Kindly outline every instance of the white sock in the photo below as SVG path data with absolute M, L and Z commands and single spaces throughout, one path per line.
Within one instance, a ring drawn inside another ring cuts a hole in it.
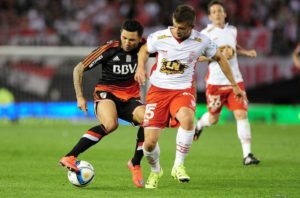
M 176 156 L 174 164 L 173 168 L 174 167 L 176 167 L 182 164 L 184 164 L 185 157 L 186 157 L 188 153 L 192 143 L 194 134 L 194 130 L 186 130 L 179 126 L 176 139 Z
M 245 119 L 241 120 L 237 120 L 237 130 L 238 136 L 240 140 L 242 146 L 243 154 L 244 159 L 250 152 L 251 154 L 251 132 L 250 125 L 248 119 Z
M 158 143 L 157 143 L 153 151 L 149 152 L 145 150 L 144 145 L 143 147 L 143 151 L 144 155 L 146 158 L 148 162 L 151 167 L 151 171 L 154 172 L 159 173 L 160 171 L 160 162 L 159 164 L 160 149 Z
M 203 129 L 201 128 L 206 127 L 211 126 L 211 123 L 209 121 L 209 113 L 207 112 L 203 114 L 201 118 L 197 121 L 196 128 L 198 130 Z

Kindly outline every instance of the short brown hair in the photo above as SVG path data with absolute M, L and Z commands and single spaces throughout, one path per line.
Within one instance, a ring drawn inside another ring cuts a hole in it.
M 217 0 L 213 0 L 208 4 L 207 9 L 209 15 L 210 13 L 210 8 L 214 5 L 218 5 L 222 6 L 225 11 L 225 9 L 224 5 L 221 1 Z
M 175 20 L 175 21 L 179 23 L 184 22 L 188 23 L 188 25 L 193 25 L 195 21 L 195 17 L 196 15 L 195 11 L 191 6 L 187 5 L 178 5 L 173 13 L 173 17 Z

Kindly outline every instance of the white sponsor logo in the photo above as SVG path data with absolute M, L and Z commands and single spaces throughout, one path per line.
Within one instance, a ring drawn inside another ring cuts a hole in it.
M 122 65 L 113 65 L 113 73 L 118 74 L 126 75 L 126 74 L 130 73 L 134 73 L 136 68 L 137 64 L 132 65 L 130 64 L 126 64 Z

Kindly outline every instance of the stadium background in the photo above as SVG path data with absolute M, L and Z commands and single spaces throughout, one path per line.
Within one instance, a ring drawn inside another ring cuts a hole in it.
M 40 1 L 22 0 L 1 0 L 0 8 L 0 87 L 12 93 L 15 103 L 10 103 L 6 94 L 2 91 L 0 114 L 0 118 L 9 118 L 13 120 L 21 118 L 79 118 L 84 116 L 76 107 L 72 79 L 72 71 L 74 66 L 93 49 L 111 39 L 118 39 L 120 25 L 125 18 L 134 18 L 140 21 L 145 27 L 145 38 L 150 32 L 170 26 L 170 16 L 173 9 L 180 3 L 187 3 L 193 6 L 197 12 L 196 29 L 200 30 L 205 27 L 208 22 L 206 11 L 207 0 L 193 0 L 185 1 L 175 0 L 169 1 L 147 0 L 114 0 L 110 1 L 100 0 L 92 0 L 88 1 L 80 0 L 44 0 Z M 293 123 L 300 123 L 300 70 L 295 68 L 292 61 L 291 54 L 299 39 L 299 24 L 300 2 L 296 0 L 262 0 L 258 1 L 250 0 L 224 0 L 230 23 L 237 26 L 239 32 L 238 43 L 247 48 L 255 48 L 258 52 L 258 57 L 254 59 L 239 57 L 240 68 L 246 84 L 250 106 L 249 116 L 251 120 L 257 120 L 266 122 Z M 204 101 L 204 78 L 207 68 L 205 64 L 201 64 L 197 72 L 198 98 L 198 104 L 197 118 L 205 111 Z M 87 98 L 92 102 L 92 92 L 97 79 L 97 69 L 85 74 L 84 89 Z M 233 120 L 232 115 L 224 109 L 221 121 Z M 91 110 L 88 116 L 93 117 L 93 113 Z
M 170 15 L 175 6 L 181 3 L 190 3 L 197 11 L 196 29 L 200 30 L 208 23 L 205 15 L 207 0 L 191 0 L 187 1 L 175 0 L 49 0 L 0 0 L 0 181 L 0 197 L 17 198 L 40 198 L 69 197 L 76 198 L 105 197 L 147 197 L 151 198 L 196 197 L 243 197 L 274 197 L 279 198 L 300 197 L 300 157 L 299 137 L 300 109 L 300 71 L 293 66 L 291 54 L 299 39 L 299 26 L 300 0 L 225 0 L 230 22 L 238 27 L 241 46 L 258 49 L 259 55 L 255 60 L 239 57 L 240 67 L 244 77 L 250 102 L 249 115 L 251 123 L 253 145 L 252 150 L 261 160 L 261 165 L 253 167 L 243 167 L 240 144 L 236 132 L 236 127 L 232 114 L 224 109 L 222 113 L 221 124 L 205 129 L 199 141 L 194 142 L 186 163 L 192 179 L 190 183 L 185 185 L 174 182 L 170 175 L 174 159 L 176 133 L 174 129 L 166 129 L 160 138 L 161 156 L 161 163 L 165 173 L 157 190 L 153 191 L 138 189 L 132 184 L 130 172 L 126 168 L 127 161 L 132 156 L 136 133 L 136 129 L 130 126 L 121 126 L 114 132 L 88 151 L 80 155 L 80 159 L 87 160 L 94 166 L 96 173 L 94 182 L 86 188 L 76 188 L 69 184 L 65 170 L 56 163 L 78 140 L 87 129 L 98 124 L 93 114 L 92 91 L 97 79 L 97 68 L 84 76 L 84 91 L 89 101 L 89 113 L 87 117 L 77 108 L 72 80 L 72 72 L 75 65 L 94 48 L 111 39 L 118 39 L 120 23 L 127 17 L 136 18 L 146 26 L 144 36 L 157 29 L 163 28 L 170 24 Z M 197 118 L 205 111 L 203 77 L 208 67 L 203 63 L 198 71 L 198 99 Z M 148 174 L 150 169 L 142 159 L 144 179 Z

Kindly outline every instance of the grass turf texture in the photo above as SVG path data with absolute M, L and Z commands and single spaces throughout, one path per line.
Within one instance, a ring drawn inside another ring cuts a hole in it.
M 59 197 L 85 198 L 96 197 L 219 197 L 299 197 L 300 191 L 300 167 L 299 126 L 287 126 L 256 124 L 252 124 L 253 136 L 253 151 L 262 161 L 261 165 L 248 167 L 242 166 L 241 147 L 237 137 L 234 123 L 214 126 L 205 130 L 198 142 L 194 142 L 190 153 L 186 161 L 187 170 L 191 177 L 190 184 L 179 184 L 171 178 L 170 174 L 175 154 L 175 142 L 176 130 L 167 128 L 160 138 L 161 156 L 161 164 L 164 170 L 164 175 L 160 181 L 159 188 L 154 190 L 138 189 L 132 184 L 130 173 L 127 169 L 126 163 L 132 155 L 135 142 L 136 129 L 130 126 L 120 126 L 120 128 L 78 158 L 89 161 L 94 167 L 96 172 L 94 181 L 87 188 L 78 188 L 71 185 L 67 179 L 67 171 L 58 165 L 58 160 L 71 149 L 85 131 L 95 124 L 73 124 L 69 122 L 35 121 L 16 124 L 0 123 L 0 197 L 6 198 L 15 197 L 29 198 L 38 197 L 48 198 Z M 144 178 L 148 177 L 150 169 L 144 158 L 142 163 Z

